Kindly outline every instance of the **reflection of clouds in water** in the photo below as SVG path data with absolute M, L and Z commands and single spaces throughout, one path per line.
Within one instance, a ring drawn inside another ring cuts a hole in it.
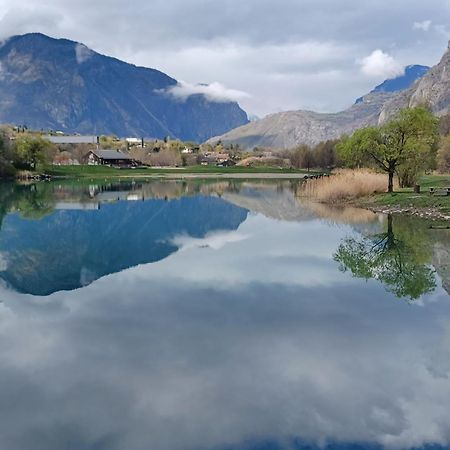
M 337 264 L 332 261 L 332 255 L 339 243 L 339 238 L 344 236 L 349 228 L 343 227 L 330 229 L 328 225 L 320 221 L 296 222 L 286 222 L 270 219 L 260 215 L 249 215 L 246 221 L 240 225 L 236 232 L 210 235 L 206 239 L 184 238 L 176 238 L 177 245 L 181 245 L 184 254 L 182 259 L 175 256 L 169 258 L 165 261 L 129 273 L 130 277 L 146 277 L 149 270 L 153 276 L 159 275 L 164 278 L 174 270 L 183 281 L 198 281 L 216 287 L 218 282 L 226 288 L 236 283 L 258 283 L 262 280 L 267 283 L 280 283 L 290 285 L 302 285 L 313 286 L 328 285 L 338 282 L 347 282 L 349 276 L 339 273 Z M 220 251 L 215 251 L 215 247 L 220 247 Z M 234 245 L 222 245 L 226 242 Z M 202 253 L 197 250 L 200 246 Z
M 429 362 L 427 367 L 430 373 L 437 378 L 449 380 L 450 368 L 450 321 L 444 321 L 442 325 L 443 331 L 441 340 L 430 350 L 429 355 Z
M 228 232 L 224 232 L 210 233 L 203 238 L 196 238 L 184 235 L 177 236 L 171 240 L 172 244 L 180 248 L 180 250 L 185 250 L 195 248 L 211 248 L 218 251 L 228 244 L 237 243 L 247 239 L 249 236 L 234 231 Z
M 5 253 L 1 252 L 0 253 L 0 272 L 5 271 L 8 269 L 8 265 L 7 256 Z
M 147 282 L 128 283 L 125 275 L 102 280 L 86 289 L 52 297 L 44 308 L 38 301 L 23 298 L 21 306 L 14 303 L 0 322 L 0 349 L 5 356 L 2 363 L 0 395 L 17 404 L 12 411 L 0 410 L 0 443 L 8 442 L 8 450 L 33 447 L 31 443 L 44 442 L 46 450 L 63 448 L 63 437 L 70 434 L 79 448 L 93 448 L 95 442 L 106 440 L 110 449 L 190 449 L 236 444 L 246 439 L 284 438 L 294 436 L 316 441 L 325 438 L 348 441 L 370 441 L 400 447 L 447 440 L 449 383 L 437 379 L 425 369 L 431 360 L 426 356 L 441 338 L 442 329 L 437 325 L 435 316 L 450 311 L 413 308 L 386 296 L 376 286 L 358 287 L 350 300 L 347 287 L 324 288 L 320 295 L 313 289 L 293 289 L 268 285 L 235 288 L 227 293 L 188 283 L 178 285 L 173 277 L 162 282 L 149 275 Z M 64 302 L 71 309 L 52 308 L 50 304 Z
M 447 369 L 438 366 L 448 339 L 448 296 L 439 289 L 420 309 L 397 300 L 375 282 L 366 283 L 339 272 L 329 258 L 348 228 L 331 228 L 318 221 L 289 224 L 251 215 L 235 234 L 248 237 L 236 245 L 202 248 L 202 242 L 184 242 L 184 250 L 156 264 L 141 266 L 100 280 L 86 288 L 40 299 L 0 290 L 0 297 L 7 300 L 0 312 L 0 398 L 0 447 L 15 450 L 26 448 L 58 450 L 70 444 L 75 448 L 182 450 L 232 446 L 247 440 L 281 440 L 295 436 L 318 443 L 328 440 L 383 443 L 395 449 L 432 442 L 449 443 L 450 404 L 450 382 L 430 372 L 431 367 L 443 374 Z

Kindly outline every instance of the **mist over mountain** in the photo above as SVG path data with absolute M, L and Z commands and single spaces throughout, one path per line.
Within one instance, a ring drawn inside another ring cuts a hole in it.
M 247 115 L 236 103 L 222 98 L 215 101 L 202 94 L 194 94 L 180 99 L 168 93 L 180 84 L 176 80 L 157 70 L 135 66 L 111 57 L 99 54 L 80 43 L 64 39 L 54 39 L 42 34 L 35 33 L 12 37 L 0 44 L 0 123 L 25 124 L 32 129 L 52 129 L 72 133 L 115 134 L 119 136 L 138 136 L 161 138 L 168 136 L 185 140 L 203 141 L 211 137 L 248 123 Z

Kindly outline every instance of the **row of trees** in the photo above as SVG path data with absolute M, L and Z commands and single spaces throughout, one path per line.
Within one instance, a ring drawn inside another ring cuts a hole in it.
M 320 168 L 325 170 L 329 170 L 339 166 L 341 164 L 336 147 L 339 141 L 337 140 L 329 140 L 320 143 L 313 147 L 306 145 L 301 145 L 293 150 L 280 152 L 277 154 L 281 157 L 290 160 L 292 167 L 300 169 L 305 169 L 309 170 L 313 168 Z

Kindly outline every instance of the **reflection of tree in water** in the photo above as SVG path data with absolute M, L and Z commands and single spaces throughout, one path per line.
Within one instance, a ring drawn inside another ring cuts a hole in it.
M 22 217 L 32 219 L 39 219 L 53 212 L 55 203 L 53 191 L 50 185 L 46 183 L 23 185 L 11 183 L 0 183 L 0 229 L 2 224 L 3 220 L 7 213 L 14 211 L 19 212 Z
M 16 206 L 22 217 L 35 220 L 47 216 L 53 212 L 55 204 L 55 199 L 53 191 L 47 183 L 40 183 L 28 186 L 24 189 L 22 188 L 16 202 Z
M 387 220 L 387 231 L 381 234 L 358 239 L 352 238 L 346 238 L 342 243 L 334 256 L 335 261 L 340 262 L 340 271 L 350 271 L 355 277 L 367 279 L 373 278 L 383 283 L 387 289 L 398 297 L 414 300 L 425 294 L 433 292 L 436 287 L 435 272 L 429 264 L 431 260 L 431 252 L 429 243 L 423 233 L 417 232 L 411 227 L 399 227 L 398 233 L 394 233 L 393 218 L 390 214 Z

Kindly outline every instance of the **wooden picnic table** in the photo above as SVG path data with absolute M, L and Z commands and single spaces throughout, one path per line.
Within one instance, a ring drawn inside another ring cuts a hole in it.
M 450 194 L 450 187 L 430 187 L 429 191 L 430 195 L 434 195 L 449 196 Z

